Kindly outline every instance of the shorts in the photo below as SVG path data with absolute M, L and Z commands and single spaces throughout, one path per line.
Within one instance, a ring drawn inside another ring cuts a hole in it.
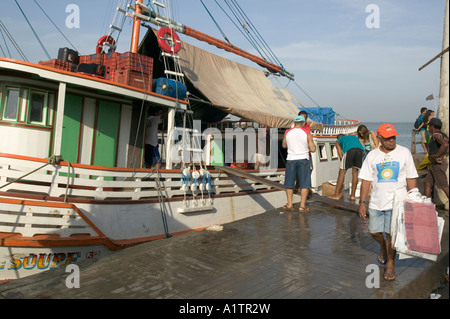
M 309 159 L 301 159 L 299 160 L 290 160 L 286 161 L 285 180 L 284 186 L 289 189 L 293 189 L 298 176 L 299 184 L 299 189 L 307 189 L 311 188 L 311 171 L 310 167 L 311 167 Z
M 425 144 L 427 143 L 426 130 L 424 129 L 422 130 L 420 130 L 421 143 Z
M 362 165 L 364 155 L 364 151 L 362 149 L 356 148 L 352 148 L 345 153 L 341 161 L 340 168 L 346 170 L 353 167 L 360 169 Z
M 386 233 L 390 234 L 391 230 L 391 221 L 392 209 L 388 210 L 383 210 L 383 211 L 372 209 L 369 208 L 369 229 L 370 233 L 374 234 L 375 233 Z
M 425 183 L 428 183 L 435 186 L 440 189 L 448 188 L 449 186 L 447 179 L 446 171 L 447 171 L 448 164 L 446 159 L 443 159 L 443 163 L 441 164 L 431 164 L 430 169 L 424 180 Z
M 145 152 L 144 157 L 145 163 L 151 167 L 156 164 L 161 162 L 161 159 L 158 147 L 158 145 L 154 146 L 149 144 L 145 144 Z

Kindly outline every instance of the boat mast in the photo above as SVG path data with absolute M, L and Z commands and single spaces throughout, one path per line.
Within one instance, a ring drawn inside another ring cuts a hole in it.
M 134 16 L 134 20 L 132 36 L 131 50 L 129 50 L 133 53 L 137 53 L 138 51 L 139 44 L 140 30 L 140 22 L 141 20 L 138 15 L 141 15 L 142 11 L 141 7 L 138 3 L 142 4 L 143 0 L 136 0 L 136 4 L 135 9 L 136 15 Z

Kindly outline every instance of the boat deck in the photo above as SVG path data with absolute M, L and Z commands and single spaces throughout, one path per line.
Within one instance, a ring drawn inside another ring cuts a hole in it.
M 0 298 L 70 298 L 89 299 L 93 298 L 150 299 L 312 299 L 318 298 L 339 299 L 427 298 L 434 285 L 442 279 L 448 265 L 448 217 L 446 221 L 442 242 L 442 252 L 437 262 L 416 258 L 395 261 L 397 278 L 393 283 L 382 280 L 384 269 L 377 262 L 378 245 L 368 232 L 368 220 L 362 220 L 355 212 L 332 208 L 322 203 L 307 200 L 312 213 L 303 214 L 275 209 L 259 215 L 225 225 L 221 231 L 206 230 L 143 244 L 120 251 L 104 257 L 95 262 L 80 263 L 80 288 L 67 289 L 66 283 L 67 274 L 64 267 L 18 280 L 0 284 Z M 380 271 L 380 288 L 367 288 L 366 280 L 372 271 L 366 272 L 366 267 L 372 264 Z M 446 214 L 442 209 L 438 215 Z

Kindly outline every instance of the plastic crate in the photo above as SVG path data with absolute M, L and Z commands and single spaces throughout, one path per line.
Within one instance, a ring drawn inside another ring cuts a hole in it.
M 76 68 L 76 65 L 69 62 L 67 62 L 57 59 L 51 59 L 53 60 L 45 61 L 39 61 L 39 65 L 41 65 L 53 68 L 60 70 L 68 71 L 70 72 L 74 72 Z
M 103 64 L 104 56 L 103 54 L 93 54 L 89 55 L 83 55 L 79 57 L 79 63 L 82 64 Z
M 114 53 L 109 53 L 104 55 L 104 57 L 103 62 L 106 68 L 106 72 L 105 77 L 108 80 L 114 81 L 114 77 L 115 71 L 117 68 L 117 61 L 120 54 L 121 53 L 112 52 Z
M 153 58 L 146 56 L 137 54 L 130 52 L 126 52 L 126 53 L 119 55 L 117 59 L 117 69 L 127 69 L 146 73 L 151 74 L 153 69 Z
M 117 62 L 120 55 L 120 53 L 112 52 L 114 53 L 109 53 L 104 55 L 103 59 L 103 63 L 108 69 L 108 67 L 112 69 L 113 70 L 117 69 Z
M 128 69 L 122 69 L 120 70 L 115 70 L 113 74 L 114 82 L 130 86 L 136 88 L 140 89 L 144 89 L 147 91 L 151 91 L 152 83 L 152 75 L 147 73 L 143 73 Z

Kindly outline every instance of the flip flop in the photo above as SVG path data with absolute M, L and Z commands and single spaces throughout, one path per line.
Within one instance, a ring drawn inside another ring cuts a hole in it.
M 310 212 L 310 208 L 309 207 L 301 208 L 300 206 L 299 211 L 299 212 L 303 213 L 307 213 Z
M 383 257 L 380 255 L 378 255 L 377 258 L 378 261 L 381 265 L 385 265 L 387 261 L 387 256 Z
M 284 210 L 291 211 L 295 210 L 294 209 L 293 205 L 292 207 L 288 207 L 286 203 L 282 208 Z
M 394 270 L 392 273 L 389 273 L 385 272 L 384 275 L 384 279 L 387 281 L 394 281 L 396 279 L 396 275 Z

